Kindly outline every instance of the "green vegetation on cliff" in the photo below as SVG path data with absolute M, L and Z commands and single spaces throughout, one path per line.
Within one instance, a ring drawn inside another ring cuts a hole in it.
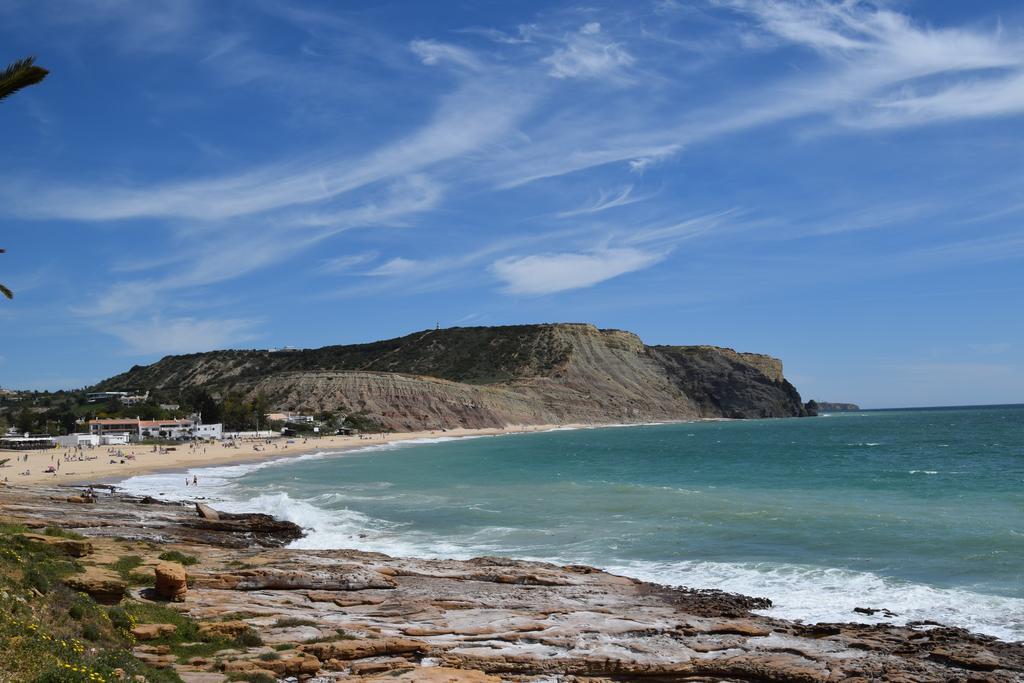
M 706 417 L 754 418 L 808 415 L 796 389 L 784 379 L 781 362 L 768 356 L 709 346 L 646 346 L 635 334 L 617 330 L 600 330 L 588 324 L 544 324 L 497 327 L 454 328 L 422 331 L 404 337 L 371 343 L 297 350 L 231 350 L 167 357 L 149 366 L 139 366 L 96 385 L 95 390 L 145 390 L 185 404 L 199 391 L 208 392 L 223 403 L 265 400 L 268 409 L 337 414 L 352 424 L 376 425 L 383 429 L 404 430 L 579 422 L 587 423 L 660 421 Z

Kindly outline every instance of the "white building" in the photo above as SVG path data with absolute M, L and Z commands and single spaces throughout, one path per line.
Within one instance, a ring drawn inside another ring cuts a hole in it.
M 127 445 L 129 442 L 129 435 L 126 433 L 109 433 L 111 434 L 106 434 L 100 437 L 102 445 Z
M 143 439 L 150 438 L 163 438 L 172 439 L 190 436 L 192 430 L 196 424 L 191 420 L 140 420 L 138 429 L 139 437 Z
M 54 442 L 59 445 L 66 448 L 85 447 L 95 447 L 100 445 L 101 439 L 99 435 L 95 434 L 76 434 L 78 433 L 65 436 L 55 437 Z
M 191 432 L 194 437 L 204 439 L 213 439 L 218 440 L 222 439 L 222 423 L 216 423 L 214 424 L 195 424 Z

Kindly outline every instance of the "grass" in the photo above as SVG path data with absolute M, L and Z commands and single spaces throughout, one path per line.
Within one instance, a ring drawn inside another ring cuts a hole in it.
M 130 585 L 141 586 L 151 585 L 155 578 L 147 573 L 135 572 L 134 570 L 143 564 L 142 558 L 136 555 L 127 555 L 121 557 L 109 566 L 116 571 L 124 581 Z
M 266 674 L 260 673 L 232 673 L 228 675 L 228 681 L 243 681 L 249 683 L 276 683 L 277 679 Z
M 159 559 L 169 561 L 176 562 L 185 566 L 190 566 L 199 563 L 199 559 L 194 556 L 185 554 L 178 551 L 168 551 L 158 555 Z
M 317 626 L 318 622 L 309 619 L 290 617 L 283 617 L 285 618 L 280 618 L 272 625 L 276 628 L 294 627 L 303 626 Z
M 43 535 L 77 540 L 84 540 L 86 537 L 73 531 L 65 530 L 58 527 L 48 526 L 43 531 Z
M 75 592 L 63 585 L 61 579 L 82 569 L 80 565 L 64 556 L 59 550 L 37 543 L 31 543 L 19 535 L 27 530 L 22 525 L 0 524 L 0 590 L 5 596 L 0 605 L 0 680 L 30 683 L 104 683 L 120 680 L 114 673 L 115 669 L 123 670 L 129 680 L 141 675 L 151 683 L 180 683 L 180 678 L 171 670 L 156 670 L 135 659 L 130 650 L 134 643 L 125 626 L 130 622 L 125 614 L 122 624 L 111 617 L 111 612 L 98 605 L 89 595 Z M 48 535 L 65 536 L 61 529 L 47 529 Z
M 137 602 L 129 602 L 123 608 L 126 618 L 134 623 L 157 623 L 172 624 L 177 628 L 173 634 L 147 642 L 154 645 L 165 645 L 182 661 L 196 657 L 207 658 L 222 650 L 234 648 L 246 648 L 262 644 L 262 640 L 254 629 L 249 628 L 233 640 L 227 639 L 206 639 L 200 636 L 197 622 L 189 617 L 161 604 Z

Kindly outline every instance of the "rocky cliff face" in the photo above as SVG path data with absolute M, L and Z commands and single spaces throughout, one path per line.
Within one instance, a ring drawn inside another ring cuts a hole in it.
M 168 357 L 152 365 L 133 369 L 97 385 L 97 389 L 131 388 L 172 392 L 201 386 L 215 393 L 229 391 L 267 395 L 275 409 L 361 413 L 391 429 L 406 430 L 451 427 L 491 427 L 514 424 L 641 422 L 710 417 L 752 418 L 800 416 L 808 414 L 795 388 L 784 379 L 779 359 L 709 346 L 646 346 L 634 333 L 600 329 L 583 323 L 466 328 L 427 331 L 375 343 L 293 351 L 224 351 Z
M 850 403 L 844 403 L 816 401 L 818 410 L 821 412 L 850 412 L 859 411 L 860 407 L 856 404 Z

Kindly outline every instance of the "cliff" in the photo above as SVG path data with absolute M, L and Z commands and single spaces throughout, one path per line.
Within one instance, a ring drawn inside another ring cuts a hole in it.
M 846 403 L 826 402 L 816 401 L 818 412 L 850 412 L 859 411 L 860 407 L 856 404 L 850 403 Z
M 709 346 L 647 346 L 634 333 L 600 329 L 588 324 L 547 324 L 517 326 L 457 328 L 423 331 L 400 338 L 364 344 L 287 351 L 231 350 L 167 357 L 149 366 L 139 366 L 96 385 L 95 390 L 146 389 L 169 393 L 201 387 L 215 393 L 238 391 L 251 396 L 262 392 L 275 409 L 308 412 L 328 410 L 343 413 L 361 413 L 394 431 L 449 427 L 493 427 L 513 424 L 592 423 L 629 423 L 711 417 L 746 418 L 802 416 L 808 414 L 797 391 L 784 377 L 779 359 Z

